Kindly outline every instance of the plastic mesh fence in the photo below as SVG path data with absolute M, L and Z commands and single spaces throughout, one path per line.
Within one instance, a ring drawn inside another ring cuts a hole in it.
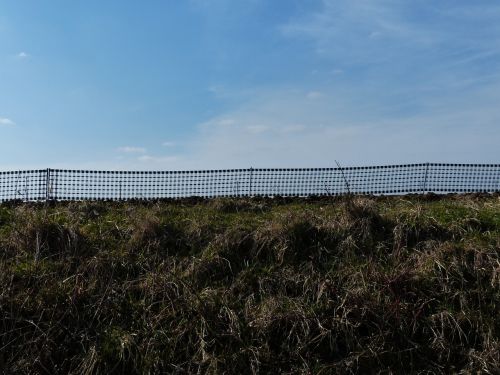
M 0 172 L 0 201 L 15 200 L 33 201 L 40 200 L 116 200 L 178 198 L 195 196 L 202 197 L 280 196 L 340 195 L 350 192 L 356 194 L 399 194 L 432 192 L 439 193 L 500 192 L 500 164 L 446 164 L 426 163 L 401 165 L 335 168 L 269 169 L 244 169 L 189 171 L 104 171 L 48 169 L 44 170 Z
M 48 170 L 27 170 L 25 171 L 0 172 L 0 201 L 13 200 L 21 199 L 26 201 L 47 200 L 47 184 Z

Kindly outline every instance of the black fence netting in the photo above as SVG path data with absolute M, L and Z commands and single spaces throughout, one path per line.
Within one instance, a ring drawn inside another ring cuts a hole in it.
M 240 169 L 185 171 L 102 171 L 50 169 L 0 172 L 0 201 L 17 200 L 31 201 L 42 200 L 114 200 L 180 198 L 193 196 L 206 197 L 277 196 L 339 195 L 348 193 L 359 194 L 399 194 L 432 192 L 441 193 L 500 192 L 500 164 L 452 164 L 424 163 L 420 164 L 336 168 L 264 169 Z

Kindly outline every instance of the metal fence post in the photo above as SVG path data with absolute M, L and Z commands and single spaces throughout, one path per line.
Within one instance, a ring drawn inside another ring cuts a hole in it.
M 423 189 L 423 193 L 425 193 L 427 192 L 428 176 L 430 164 L 428 161 L 426 164 L 426 166 L 424 180 Z
M 249 183 L 249 195 L 251 198 L 252 194 L 252 185 L 253 171 L 253 167 L 250 168 Z
M 46 201 L 50 201 L 51 198 L 50 185 L 51 172 L 50 168 L 47 168 L 46 173 L 46 198 L 45 196 Z

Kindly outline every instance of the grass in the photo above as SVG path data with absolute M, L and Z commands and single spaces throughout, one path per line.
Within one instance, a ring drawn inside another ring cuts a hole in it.
M 151 202 L 82 202 L 45 205 L 13 203 L 0 205 L 0 366 L 4 373 L 38 374 L 203 373 L 319 374 L 348 373 L 500 373 L 500 199 L 499 195 L 424 196 L 305 199 L 228 199 Z

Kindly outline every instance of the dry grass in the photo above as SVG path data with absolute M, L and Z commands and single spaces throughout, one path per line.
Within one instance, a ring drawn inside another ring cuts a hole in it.
M 499 196 L 474 196 L 369 198 L 290 200 L 229 200 L 132 203 L 59 203 L 50 207 L 22 204 L 0 205 L 0 366 L 4 373 L 38 374 L 179 373 L 251 373 L 320 374 L 343 373 L 500 373 L 500 200 Z

